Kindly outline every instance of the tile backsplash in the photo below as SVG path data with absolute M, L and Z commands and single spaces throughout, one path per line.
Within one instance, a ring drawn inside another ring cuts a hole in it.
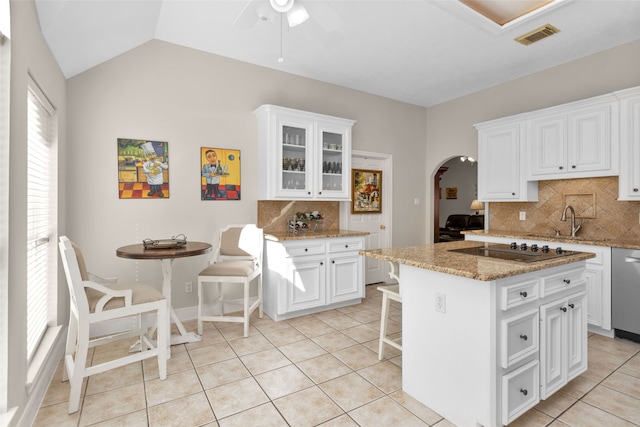
M 570 235 L 570 219 L 567 211 L 567 222 L 559 221 L 566 202 L 575 208 L 577 218 L 584 217 L 582 228 L 578 231 L 577 236 L 599 239 L 640 239 L 640 202 L 632 201 L 618 201 L 618 177 L 602 177 L 599 178 L 540 181 L 538 189 L 539 202 L 495 203 L 489 203 L 490 231 L 511 231 L 525 234 L 554 235 L 557 229 L 564 236 Z M 526 220 L 519 221 L 519 212 L 526 212 Z
M 321 201 L 277 201 L 259 200 L 257 204 L 257 217 L 258 227 L 262 228 L 266 232 L 286 232 L 288 221 L 292 219 L 297 212 L 310 212 L 317 211 L 323 215 L 325 219 L 325 230 L 340 230 L 339 217 L 339 213 L 340 207 L 339 202 Z

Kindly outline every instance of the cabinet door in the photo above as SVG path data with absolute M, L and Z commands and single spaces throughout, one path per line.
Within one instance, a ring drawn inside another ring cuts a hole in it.
M 587 341 L 586 318 L 586 292 L 583 291 L 542 306 L 540 308 L 541 332 L 540 342 L 541 354 L 540 358 L 541 370 L 541 398 L 545 399 L 562 387 L 570 380 L 587 370 Z
M 569 172 L 596 171 L 611 169 L 611 108 L 610 104 L 604 104 L 582 109 L 570 113 L 568 117 L 569 129 L 568 162 L 567 167 Z
M 283 114 L 276 118 L 277 144 L 275 148 L 277 153 L 274 173 L 276 185 L 275 194 L 277 198 L 293 198 L 300 199 L 313 197 L 313 174 L 315 173 L 313 151 L 313 122 L 291 117 Z
M 566 330 L 564 314 L 567 310 L 565 298 L 557 301 L 541 306 L 540 311 L 540 318 L 541 324 L 540 333 L 541 391 L 541 398 L 544 399 L 552 394 L 567 383 L 567 374 L 565 358 L 566 350 L 566 339 L 564 331 Z
M 640 200 L 640 93 L 636 93 L 628 97 L 623 98 L 621 102 L 621 155 L 621 166 L 619 181 L 619 200 Z
M 533 119 L 529 122 L 530 136 L 529 146 L 530 162 L 530 179 L 536 179 L 540 175 L 563 173 L 566 171 L 567 159 L 567 124 L 566 115 L 553 115 Z
M 524 178 L 521 169 L 521 152 L 522 126 L 520 122 L 479 130 L 478 190 L 480 199 L 486 201 L 517 201 L 520 197 L 520 180 Z
M 569 381 L 583 372 L 587 370 L 587 356 L 586 301 L 586 293 L 581 293 L 576 295 L 569 297 L 567 301 L 567 310 L 566 314 L 567 320 L 567 354 L 566 356 L 568 364 L 567 369 L 567 381 Z
M 329 303 L 351 300 L 364 297 L 364 290 L 362 274 L 362 257 L 357 254 L 346 256 L 329 256 Z
M 325 295 L 325 273 L 324 256 L 320 257 L 303 257 L 291 259 L 287 268 L 286 293 L 286 312 L 300 310 L 325 305 L 326 300 Z
M 342 200 L 350 200 L 351 146 L 351 128 L 346 126 L 327 122 L 317 122 L 317 137 L 318 145 L 316 151 L 318 159 L 314 197 L 323 199 Z
M 603 305 L 603 271 L 600 269 L 591 269 L 587 268 L 586 273 L 587 292 L 589 296 L 587 306 L 587 320 L 589 324 L 603 328 L 604 328 Z

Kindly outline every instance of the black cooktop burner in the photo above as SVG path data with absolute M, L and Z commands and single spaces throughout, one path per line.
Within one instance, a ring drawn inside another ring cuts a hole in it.
M 557 258 L 574 254 L 577 252 L 564 250 L 560 247 L 552 249 L 546 245 L 539 247 L 534 244 L 529 246 L 525 243 L 521 244 L 511 243 L 510 245 L 502 244 L 485 243 L 480 246 L 448 250 L 449 251 L 490 258 L 529 263 Z

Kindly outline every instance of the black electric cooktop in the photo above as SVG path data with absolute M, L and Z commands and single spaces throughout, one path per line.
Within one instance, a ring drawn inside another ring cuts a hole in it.
M 548 260 L 570 255 L 574 254 L 577 252 L 565 250 L 560 247 L 554 248 L 549 248 L 548 245 L 540 246 L 535 244 L 529 245 L 525 243 L 519 244 L 514 242 L 510 244 L 501 244 L 487 243 L 472 247 L 448 250 L 448 251 L 483 257 L 528 263 Z

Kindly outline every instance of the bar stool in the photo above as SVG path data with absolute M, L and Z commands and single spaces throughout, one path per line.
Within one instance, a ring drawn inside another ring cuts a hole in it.
M 383 360 L 384 356 L 384 345 L 385 343 L 401 351 L 402 351 L 402 345 L 397 341 L 387 337 L 387 325 L 389 313 L 389 309 L 391 300 L 401 303 L 402 301 L 400 293 L 399 277 L 395 270 L 395 265 L 389 261 L 390 266 L 390 270 L 389 274 L 390 278 L 397 280 L 399 284 L 388 286 L 379 286 L 377 289 L 383 293 L 380 330 L 379 347 L 378 356 L 379 360 Z

